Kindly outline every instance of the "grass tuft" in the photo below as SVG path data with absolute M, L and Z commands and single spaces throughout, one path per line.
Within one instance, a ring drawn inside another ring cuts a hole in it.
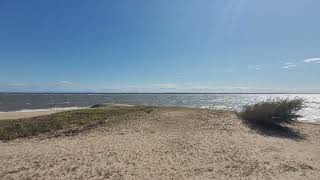
M 269 126 L 278 125 L 288 124 L 294 122 L 297 118 L 296 112 L 300 110 L 304 107 L 304 103 L 303 99 L 299 98 L 294 98 L 296 99 L 270 99 L 266 101 L 257 103 L 257 104 L 245 106 L 241 112 L 240 111 L 239 116 L 246 122 L 252 124 Z

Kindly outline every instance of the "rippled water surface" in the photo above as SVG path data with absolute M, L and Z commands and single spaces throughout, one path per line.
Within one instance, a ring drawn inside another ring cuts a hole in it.
M 306 108 L 302 110 L 299 114 L 302 115 L 301 121 L 320 122 L 320 94 L 0 94 L 0 111 L 16 111 L 28 109 L 30 110 L 35 109 L 57 108 L 62 107 L 84 107 L 93 105 L 99 103 L 124 103 L 138 105 L 174 106 L 192 107 L 217 109 L 240 110 L 244 105 L 251 104 L 271 98 L 291 98 L 300 97 L 306 100 Z

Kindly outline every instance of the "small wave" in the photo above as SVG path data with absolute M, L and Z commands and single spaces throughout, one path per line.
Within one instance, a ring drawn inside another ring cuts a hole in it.
M 208 105 L 204 105 L 199 107 L 202 109 L 210 109 L 210 106 Z
M 310 115 L 306 117 L 302 117 L 298 119 L 299 121 L 304 122 L 319 123 L 320 123 L 320 117 L 318 116 L 316 116 Z

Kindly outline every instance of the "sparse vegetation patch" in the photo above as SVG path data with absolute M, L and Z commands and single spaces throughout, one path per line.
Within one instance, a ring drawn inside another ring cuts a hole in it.
M 54 134 L 62 130 L 66 132 L 75 133 L 78 131 L 80 131 L 94 128 L 105 124 L 116 123 L 112 121 L 105 122 L 109 117 L 124 115 L 130 113 L 149 113 L 153 110 L 148 107 L 115 107 L 113 108 L 96 108 L 76 110 L 63 112 L 44 116 L 29 118 L 20 119 L 14 120 L 0 120 L 0 140 L 10 140 L 18 138 L 25 137 L 33 136 L 44 133 Z

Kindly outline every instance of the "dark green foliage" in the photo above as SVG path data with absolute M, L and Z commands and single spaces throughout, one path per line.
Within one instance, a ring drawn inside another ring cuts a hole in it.
M 110 107 L 110 105 L 106 104 L 96 104 L 90 107 L 91 108 L 101 108 Z
M 278 125 L 290 123 L 294 122 L 295 121 L 297 117 L 296 112 L 303 108 L 303 103 L 304 105 L 303 99 L 297 98 L 293 99 L 269 99 L 269 100 L 252 105 L 246 106 L 244 108 L 239 114 L 242 119 L 249 123 L 255 124 L 266 125 Z
M 9 140 L 18 138 L 23 137 L 34 136 L 43 133 L 49 133 L 53 134 L 59 130 L 78 129 L 89 129 L 86 127 L 94 127 L 106 124 L 106 120 L 111 117 L 118 116 L 130 113 L 146 113 L 146 111 L 150 111 L 150 108 L 144 107 L 116 107 L 114 108 L 83 109 L 79 110 L 69 111 L 58 113 L 50 115 L 31 118 L 20 119 L 14 120 L 0 120 L 0 140 Z M 108 121 L 108 124 L 116 122 Z

